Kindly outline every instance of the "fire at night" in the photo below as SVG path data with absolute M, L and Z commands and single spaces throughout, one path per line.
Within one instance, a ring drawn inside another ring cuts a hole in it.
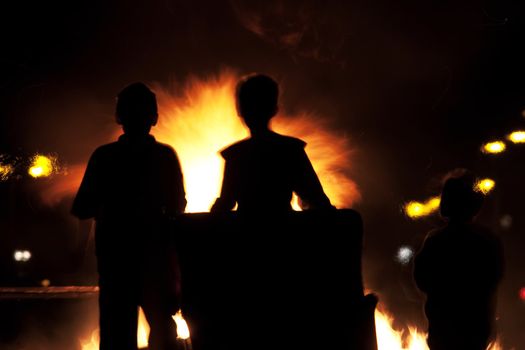
M 229 0 L 195 2 L 164 0 L 118 2 L 93 0 L 88 4 L 9 4 L 4 8 L 0 100 L 0 350 L 73 350 L 128 349 L 147 350 L 276 349 L 434 350 L 441 349 L 518 350 L 525 345 L 525 259 L 524 185 L 525 121 L 525 5 L 492 0 L 461 6 L 455 3 L 392 3 L 381 0 L 372 7 L 358 2 L 306 0 L 302 2 Z

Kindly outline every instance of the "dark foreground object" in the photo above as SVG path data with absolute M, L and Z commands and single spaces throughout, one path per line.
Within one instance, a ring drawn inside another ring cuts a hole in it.
M 191 330 L 194 350 L 251 349 L 359 349 L 367 350 L 376 348 L 373 314 L 376 298 L 364 296 L 361 272 L 362 222 L 358 213 L 351 210 L 317 212 L 293 212 L 277 217 L 251 216 L 239 216 L 235 213 L 217 214 L 188 214 L 176 220 L 175 236 L 181 267 L 183 300 L 182 308 Z

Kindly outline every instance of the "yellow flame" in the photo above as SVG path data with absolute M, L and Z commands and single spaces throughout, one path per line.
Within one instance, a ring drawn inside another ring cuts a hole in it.
M 139 307 L 138 325 L 137 330 L 137 344 L 139 349 L 142 348 L 147 348 L 148 346 L 148 341 L 150 330 L 150 328 L 142 308 Z
M 150 328 L 143 311 L 142 308 L 139 308 L 138 322 L 137 335 L 137 344 L 139 349 L 146 348 L 148 347 L 148 339 L 150 331 Z M 100 336 L 99 330 L 98 328 L 93 331 L 88 339 L 81 339 L 80 342 L 82 350 L 99 350 Z
M 14 171 L 14 167 L 12 165 L 8 164 L 4 164 L 0 163 L 0 181 L 4 181 L 8 179 L 13 172 Z
M 98 328 L 93 331 L 88 339 L 81 339 L 80 342 L 82 350 L 99 350 L 100 335 L 99 330 Z
M 184 318 L 183 318 L 181 310 L 179 310 L 176 314 L 172 316 L 173 319 L 176 324 L 177 330 L 177 338 L 182 339 L 186 339 L 190 338 L 190 333 L 189 328 Z
M 155 89 L 159 104 L 159 123 L 152 131 L 158 140 L 172 145 L 178 153 L 183 170 L 188 203 L 186 212 L 206 212 L 219 195 L 223 172 L 223 161 L 217 152 L 225 147 L 248 136 L 248 132 L 237 115 L 234 98 L 235 88 L 238 77 L 230 72 L 224 72 L 219 77 L 208 79 L 191 79 L 185 87 L 183 96 L 175 96 L 160 86 Z M 349 174 L 352 151 L 347 138 L 330 131 L 321 118 L 306 112 L 295 116 L 278 115 L 272 125 L 275 131 L 300 138 L 308 143 L 306 150 L 325 190 L 334 205 L 341 207 L 349 207 L 360 197 L 356 184 L 350 179 Z
M 521 131 L 515 131 L 508 135 L 507 138 L 510 141 L 516 144 L 519 143 L 525 143 L 525 131 Z
M 375 312 L 375 322 L 378 350 L 428 350 L 429 348 L 426 342 L 427 333 L 419 330 L 413 326 L 408 326 L 408 334 L 402 330 L 396 330 L 393 326 L 394 319 L 386 311 L 382 311 L 378 308 Z M 497 340 L 490 344 L 487 350 L 502 350 L 503 348 L 499 340 Z
M 483 145 L 482 147 L 482 151 L 483 153 L 496 154 L 500 153 L 504 151 L 505 151 L 506 147 L 505 143 L 502 141 L 495 141 L 493 142 L 489 142 Z
M 435 212 L 439 208 L 440 202 L 440 197 L 433 197 L 424 202 L 425 203 L 415 201 L 411 201 L 404 205 L 404 210 L 406 215 L 412 219 L 416 219 L 427 216 Z
M 56 169 L 56 158 L 54 157 L 37 154 L 32 159 L 30 167 L 28 171 L 29 175 L 35 178 L 44 177 L 50 176 Z
M 475 186 L 475 190 L 482 193 L 482 194 L 486 195 L 492 191 L 494 189 L 495 185 L 495 181 L 489 178 L 485 178 L 476 182 Z

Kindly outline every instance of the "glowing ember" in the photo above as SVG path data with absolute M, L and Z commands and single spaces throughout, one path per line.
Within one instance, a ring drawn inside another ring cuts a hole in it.
M 497 154 L 502 152 L 505 151 L 506 147 L 505 143 L 501 141 L 493 141 L 495 142 L 490 142 L 483 145 L 481 149 L 483 153 L 493 154 Z
M 176 324 L 177 330 L 177 338 L 182 339 L 189 339 L 190 337 L 190 333 L 189 328 L 187 324 L 182 315 L 181 310 L 179 310 L 176 314 L 172 316 L 172 317 Z
M 14 167 L 12 166 L 13 165 L 0 163 L 0 181 L 4 181 L 8 179 L 13 172 L 14 171 Z
M 404 211 L 407 216 L 412 219 L 418 219 L 429 215 L 435 212 L 439 208 L 440 202 L 440 197 L 433 197 L 423 203 L 415 201 L 411 201 L 404 205 Z
M 495 181 L 489 178 L 484 178 L 486 179 L 479 180 L 475 185 L 475 190 L 482 193 L 482 194 L 486 195 L 492 191 L 495 186 Z
M 56 157 L 54 157 L 37 154 L 32 159 L 30 167 L 28 171 L 29 175 L 35 178 L 44 177 L 50 176 L 53 172 L 57 170 L 56 161 L 57 163 Z
M 519 143 L 525 143 L 525 131 L 515 131 L 508 135 L 507 138 L 510 141 L 516 144 Z

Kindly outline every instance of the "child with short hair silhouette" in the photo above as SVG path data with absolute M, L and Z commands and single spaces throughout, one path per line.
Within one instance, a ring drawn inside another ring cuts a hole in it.
M 414 275 L 417 286 L 427 296 L 425 311 L 429 325 L 427 342 L 431 350 L 485 350 L 493 335 L 493 324 L 495 320 L 495 312 L 497 287 L 503 275 L 503 254 L 500 240 L 489 231 L 474 224 L 474 219 L 483 204 L 483 195 L 475 190 L 475 175 L 463 170 L 457 170 L 445 183 L 442 191 L 440 207 L 441 215 L 448 221 L 445 227 L 430 232 L 427 237 L 421 250 L 415 258 Z
M 277 83 L 271 78 L 262 74 L 255 74 L 241 79 L 236 88 L 237 112 L 249 129 L 251 137 L 236 143 L 223 150 L 221 154 L 225 160 L 225 169 L 221 194 L 212 207 L 212 211 L 216 212 L 232 210 L 237 203 L 239 212 L 251 213 L 262 212 L 285 212 L 291 210 L 292 193 L 296 192 L 304 209 L 333 208 L 304 150 L 306 143 L 299 139 L 274 133 L 269 126 L 270 120 L 277 114 L 279 89 Z
M 116 111 L 116 122 L 122 126 L 124 133 L 117 141 L 100 147 L 92 154 L 72 208 L 72 214 L 81 219 L 95 218 L 96 223 L 95 238 L 100 290 L 99 302 L 100 312 L 100 349 L 137 349 L 137 319 L 138 305 L 142 306 L 151 329 L 149 349 L 176 349 L 176 344 L 174 323 L 171 317 L 178 307 L 176 297 L 176 273 L 168 240 L 169 234 L 166 223 L 169 217 L 183 212 L 186 204 L 181 168 L 176 153 L 170 146 L 159 143 L 149 132 L 158 120 L 156 97 L 154 93 L 143 83 L 134 83 L 122 90 L 118 96 Z

